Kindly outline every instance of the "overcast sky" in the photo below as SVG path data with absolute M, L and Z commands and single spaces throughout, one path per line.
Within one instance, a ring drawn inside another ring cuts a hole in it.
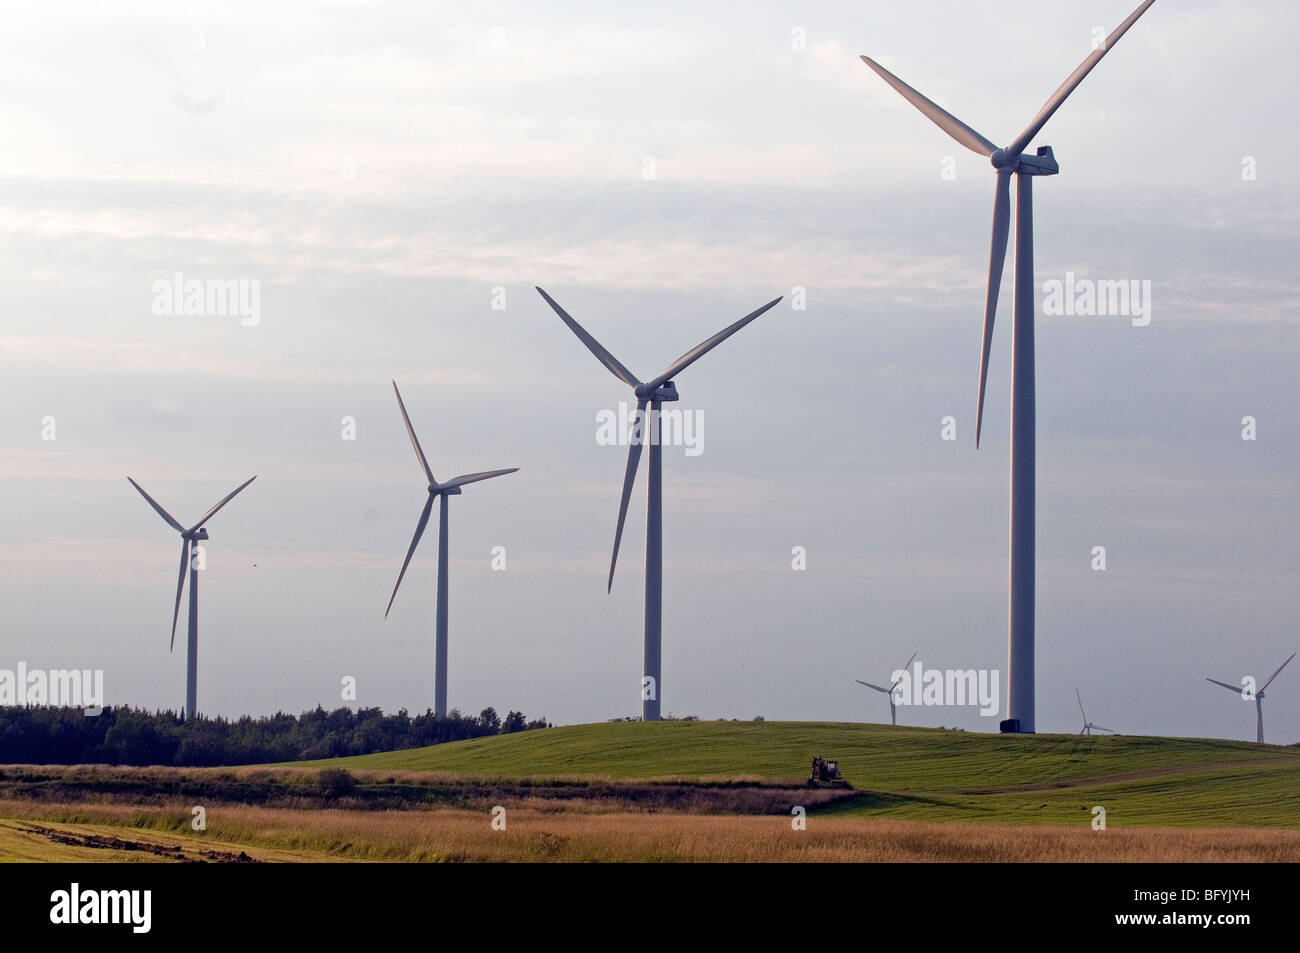
M 637 485 L 612 596 L 604 588 L 626 449 L 596 442 L 596 415 L 631 397 L 532 291 L 540 284 L 642 380 L 709 335 L 779 294 L 786 300 L 677 378 L 681 408 L 704 416 L 703 453 L 664 449 L 664 712 L 708 716 L 883 721 L 888 703 L 851 680 L 883 681 L 916 650 L 927 668 L 999 669 L 1006 665 L 1010 266 L 994 344 L 982 449 L 974 449 L 974 408 L 994 174 L 987 162 L 951 141 L 857 60 L 866 52 L 991 139 L 1006 143 L 1136 0 L 1075 0 L 1015 8 L 982 0 L 734 5 L 247 3 L 122 2 L 12 10 L 0 35 L 0 372 L 5 400 L 0 422 L 0 666 L 104 668 L 108 702 L 179 708 L 184 698 L 184 636 L 167 652 L 179 539 L 125 482 L 129 474 L 187 525 L 252 473 L 260 478 L 212 521 L 200 601 L 200 710 L 228 715 L 340 705 L 340 679 L 355 676 L 360 704 L 422 711 L 432 705 L 435 533 L 427 535 L 387 621 L 382 615 L 426 493 L 388 381 L 396 377 L 436 476 L 520 466 L 451 500 L 450 704 L 471 713 L 491 704 L 566 724 L 639 713 L 645 472 Z M 1094 721 L 1125 732 L 1254 738 L 1253 706 L 1204 681 L 1264 677 L 1300 646 L 1300 442 L 1296 87 L 1300 8 L 1286 0 L 1162 0 L 1117 45 L 1034 141 L 1053 146 L 1062 174 L 1036 181 L 1036 287 L 1066 278 L 1151 281 L 1151 318 L 1038 315 L 1038 730 L 1078 730 L 1077 685 Z M 260 317 L 156 315 L 154 282 L 184 278 L 259 282 Z M 1265 710 L 1268 740 L 1300 741 L 1300 662 L 1271 688 Z M 912 708 L 899 721 L 996 731 L 972 709 Z M 1243 416 L 1257 419 L 1257 440 L 1241 440 Z M 943 417 L 955 417 L 958 440 L 940 439 Z M 1106 547 L 1107 571 L 1092 570 L 1093 546 Z M 807 570 L 792 570 L 792 548 L 806 548 Z

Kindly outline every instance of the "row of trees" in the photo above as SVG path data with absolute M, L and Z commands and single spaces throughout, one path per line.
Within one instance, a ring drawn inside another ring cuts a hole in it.
M 413 717 L 404 709 L 390 716 L 375 708 L 325 710 L 321 706 L 297 716 L 282 713 L 255 718 L 247 716 L 236 719 L 198 717 L 183 719 L 174 711 L 149 711 L 127 707 L 105 708 L 99 716 L 89 717 L 81 709 L 45 707 L 0 707 L 0 763 L 210 766 L 268 763 L 356 755 L 409 748 L 550 726 L 543 718 L 530 721 L 520 712 L 510 711 L 503 720 L 490 706 L 474 717 L 453 710 L 442 718 L 429 711 Z

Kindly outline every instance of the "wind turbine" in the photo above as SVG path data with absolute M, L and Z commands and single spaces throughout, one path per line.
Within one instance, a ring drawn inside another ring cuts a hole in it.
M 1009 594 L 1009 656 L 1007 716 L 1000 726 L 1003 732 L 1032 733 L 1035 729 L 1034 662 L 1035 546 L 1035 423 L 1034 308 L 1032 185 L 1034 176 L 1058 174 L 1059 168 L 1050 146 L 1039 147 L 1035 156 L 1024 155 L 1025 149 L 1067 97 L 1155 0 L 1145 0 L 1055 91 L 1020 135 L 1002 149 L 864 55 L 861 59 L 918 110 L 964 147 L 990 159 L 997 174 L 977 405 L 976 447 L 979 443 L 985 390 L 995 315 L 1010 226 L 1010 179 L 1017 175 L 1016 235 L 1012 356 L 1011 460 Z
M 172 630 L 170 650 L 174 650 L 174 643 L 187 565 L 190 577 L 187 653 L 187 681 L 185 715 L 190 718 L 196 715 L 198 615 L 198 565 L 191 558 L 191 552 L 196 542 L 203 542 L 209 540 L 209 534 L 204 524 L 239 493 L 256 479 L 256 475 L 237 488 L 212 507 L 192 526 L 187 529 L 176 520 L 137 483 L 132 478 L 126 477 L 131 484 L 166 522 L 181 535 L 182 544 Z
M 861 680 L 854 679 L 859 684 L 888 695 L 891 715 L 891 725 L 896 725 L 896 707 L 894 695 L 894 691 L 918 653 L 914 652 L 912 656 L 902 668 L 899 675 L 887 689 Z
M 1263 744 L 1264 740 L 1262 716 L 1262 701 L 1264 697 L 1265 690 L 1268 686 L 1286 665 L 1296 656 L 1294 652 L 1254 693 L 1257 716 L 1257 742 Z M 1234 685 L 1207 678 L 1206 680 L 1214 684 L 1227 688 L 1245 699 L 1250 700 L 1247 690 L 1240 685 Z
M 779 297 L 730 325 L 681 356 L 662 373 L 648 382 L 641 382 L 575 321 L 551 296 L 538 286 L 538 291 L 566 325 L 614 376 L 633 389 L 637 400 L 637 425 L 629 440 L 629 450 L 607 587 L 610 592 L 622 533 L 644 440 L 647 433 L 650 450 L 647 510 L 643 668 L 642 689 L 643 721 L 659 721 L 662 689 L 661 668 L 662 552 L 662 473 L 658 423 L 661 403 L 679 400 L 673 378 L 713 348 L 777 304 Z M 649 427 L 645 418 L 649 406 Z
M 1076 698 L 1078 702 L 1083 719 L 1083 726 L 1079 735 L 1091 735 L 1093 730 L 1103 731 L 1115 734 L 1113 730 L 1092 723 L 1087 719 L 1078 689 L 1076 688 Z
M 441 499 L 440 509 L 437 590 L 435 658 L 435 716 L 445 716 L 447 709 L 448 581 L 448 497 L 462 493 L 460 486 L 515 472 L 518 467 L 465 474 L 440 483 L 435 479 L 417 438 L 395 381 L 393 385 L 408 434 L 420 464 L 428 480 L 428 496 L 385 613 L 387 617 L 409 564 L 428 522 L 435 500 Z

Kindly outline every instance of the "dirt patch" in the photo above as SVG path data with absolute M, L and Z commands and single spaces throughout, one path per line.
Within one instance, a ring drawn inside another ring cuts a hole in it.
M 144 841 L 131 840 L 116 836 L 93 834 L 82 834 L 35 825 L 19 828 L 25 833 L 35 834 L 55 843 L 69 846 L 129 852 L 136 851 L 183 862 L 254 863 L 259 862 L 242 851 L 238 853 L 208 849 L 199 850 L 191 856 L 182 845 L 157 844 Z

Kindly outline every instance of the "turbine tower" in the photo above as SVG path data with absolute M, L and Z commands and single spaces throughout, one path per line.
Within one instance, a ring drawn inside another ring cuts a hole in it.
M 891 725 L 896 725 L 896 706 L 894 692 L 898 684 L 918 653 L 914 652 L 912 656 L 902 668 L 899 675 L 888 688 L 883 687 L 860 680 L 854 680 L 859 684 L 877 691 L 887 694 L 889 701 L 891 717 Z
M 428 480 L 428 495 L 385 613 L 387 617 L 409 564 L 428 522 L 435 500 L 441 499 L 440 510 L 437 584 L 435 660 L 435 716 L 445 716 L 447 711 L 448 613 L 448 498 L 462 493 L 460 486 L 515 472 L 518 467 L 465 474 L 440 483 L 435 479 L 417 438 L 395 381 L 393 385 L 407 432 L 420 464 Z
M 1115 734 L 1113 730 L 1091 723 L 1087 718 L 1078 689 L 1076 688 L 1076 698 L 1078 702 L 1083 720 L 1083 726 L 1079 735 L 1091 735 L 1093 730 L 1103 731 Z
M 713 348 L 777 304 L 780 296 L 737 321 L 679 357 L 662 373 L 648 382 L 641 382 L 588 333 L 539 286 L 538 291 L 566 325 L 614 376 L 633 389 L 637 400 L 637 426 L 629 441 L 629 450 L 606 592 L 611 590 L 619 546 L 643 444 L 648 440 L 650 450 L 646 534 L 644 634 L 642 691 L 643 721 L 659 721 L 662 690 L 661 667 L 662 553 L 662 473 L 658 423 L 661 403 L 679 400 L 673 378 Z
M 1012 346 L 1011 460 L 1009 594 L 1009 650 L 1007 714 L 1000 727 L 1003 732 L 1032 733 L 1035 729 L 1034 665 L 1035 557 L 1035 422 L 1034 307 L 1032 185 L 1034 176 L 1058 174 L 1059 169 L 1050 146 L 1038 147 L 1036 155 L 1024 155 L 1026 148 L 1067 97 L 1154 1 L 1145 0 L 1056 90 L 1025 129 L 1010 145 L 1000 148 L 866 56 L 860 58 L 903 97 L 962 146 L 990 159 L 997 174 L 977 404 L 976 447 L 979 443 L 985 390 L 995 315 L 1010 227 L 1010 181 L 1013 174 L 1017 177 L 1016 236 Z
M 1286 665 L 1296 656 L 1294 652 L 1254 693 L 1254 698 L 1257 716 L 1257 743 L 1264 743 L 1264 738 L 1262 716 L 1262 701 L 1264 697 L 1265 690 L 1268 686 Z M 1214 684 L 1227 688 L 1245 699 L 1250 701 L 1250 696 L 1247 690 L 1240 685 L 1236 686 L 1213 679 L 1205 679 Z
M 197 712 L 198 575 L 199 567 L 190 556 L 195 543 L 207 541 L 210 536 L 204 524 L 254 480 L 254 476 L 241 485 L 207 511 L 199 521 L 187 529 L 176 520 L 164 509 L 132 478 L 126 477 L 131 484 L 166 522 L 181 535 L 182 544 L 173 620 L 170 650 L 174 650 L 174 642 L 187 566 L 190 578 L 187 653 L 187 678 L 185 716 L 193 718 Z

